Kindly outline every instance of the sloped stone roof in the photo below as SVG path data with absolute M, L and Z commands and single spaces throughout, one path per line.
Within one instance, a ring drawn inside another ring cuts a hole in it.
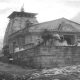
M 39 32 L 45 29 L 51 30 L 52 31 L 56 31 L 57 29 L 57 32 L 60 26 L 62 27 L 66 27 L 67 29 L 71 28 L 70 30 L 70 32 L 72 28 L 73 33 L 74 32 L 80 32 L 80 24 L 77 23 L 69 20 L 65 18 L 61 18 L 59 19 L 58 19 L 50 21 L 37 24 L 32 27 L 31 27 L 29 31 L 32 32 Z M 67 31 L 66 28 L 65 31 Z
M 38 33 L 38 32 L 42 32 L 44 29 L 47 29 L 51 31 L 61 31 L 61 32 L 80 32 L 80 24 L 77 23 L 67 19 L 65 18 L 56 19 L 57 20 L 47 21 L 48 22 L 38 23 L 38 24 L 35 24 L 33 25 L 29 28 L 29 32 L 37 32 Z M 10 31 L 11 30 L 11 27 L 8 25 L 7 29 L 5 34 L 5 37 L 4 37 L 4 44 L 7 43 L 7 41 L 8 39 L 7 39 L 8 37 L 7 36 L 9 36 L 10 32 L 12 32 L 12 31 Z M 15 35 L 15 32 L 14 32 L 14 35 Z M 6 35 L 8 35 L 6 36 Z M 23 29 L 22 30 L 23 30 Z M 20 30 L 21 31 L 21 30 Z

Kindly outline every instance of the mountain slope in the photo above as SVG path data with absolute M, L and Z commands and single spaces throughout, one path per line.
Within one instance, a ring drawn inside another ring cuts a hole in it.
M 71 19 L 71 20 L 76 22 L 79 23 L 80 23 L 80 13 L 78 13 L 78 14 Z
M 3 45 L 3 41 L 4 40 L 0 39 L 0 51 L 2 49 Z

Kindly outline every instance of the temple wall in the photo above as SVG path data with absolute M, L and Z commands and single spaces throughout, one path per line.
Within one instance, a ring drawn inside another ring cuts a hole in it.
M 41 47 L 40 50 L 40 54 L 41 56 L 36 59 L 40 59 L 37 61 L 40 61 L 43 68 L 44 67 L 55 67 L 69 65 L 79 64 L 80 62 L 80 47 L 75 47 L 77 46 L 73 47 L 74 46 L 70 47 L 72 46 L 67 47 L 63 47 L 59 46 L 61 47 L 53 47 L 49 48 Z
M 50 47 L 38 46 L 40 47 L 32 48 L 32 49 L 19 52 L 15 53 L 14 57 L 15 59 L 20 58 L 20 60 L 25 61 L 26 61 L 26 64 L 40 68 L 43 68 L 56 67 L 68 65 L 71 65 L 80 64 L 80 47 L 73 46 L 61 47 L 62 46 L 58 47 Z

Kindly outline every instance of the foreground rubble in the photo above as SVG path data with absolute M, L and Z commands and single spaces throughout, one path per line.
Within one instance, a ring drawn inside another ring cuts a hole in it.
M 2 71 L 0 73 L 0 80 L 80 80 L 80 65 L 75 65 L 71 66 L 63 67 L 58 68 L 48 69 L 37 70 L 28 72 L 24 74 L 10 73 L 12 72 Z
M 66 80 L 75 80 L 76 78 L 76 80 L 80 79 L 80 65 L 72 65 L 74 66 L 69 66 L 57 68 L 49 69 L 44 69 L 38 73 L 33 73 L 31 77 L 30 76 L 29 80 L 39 80 L 37 79 L 42 80 L 49 80 L 58 79 L 63 80 L 61 79 Z

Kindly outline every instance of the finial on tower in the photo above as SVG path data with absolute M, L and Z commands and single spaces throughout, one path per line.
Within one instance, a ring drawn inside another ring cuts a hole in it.
M 24 12 L 24 3 L 21 8 L 21 12 Z

